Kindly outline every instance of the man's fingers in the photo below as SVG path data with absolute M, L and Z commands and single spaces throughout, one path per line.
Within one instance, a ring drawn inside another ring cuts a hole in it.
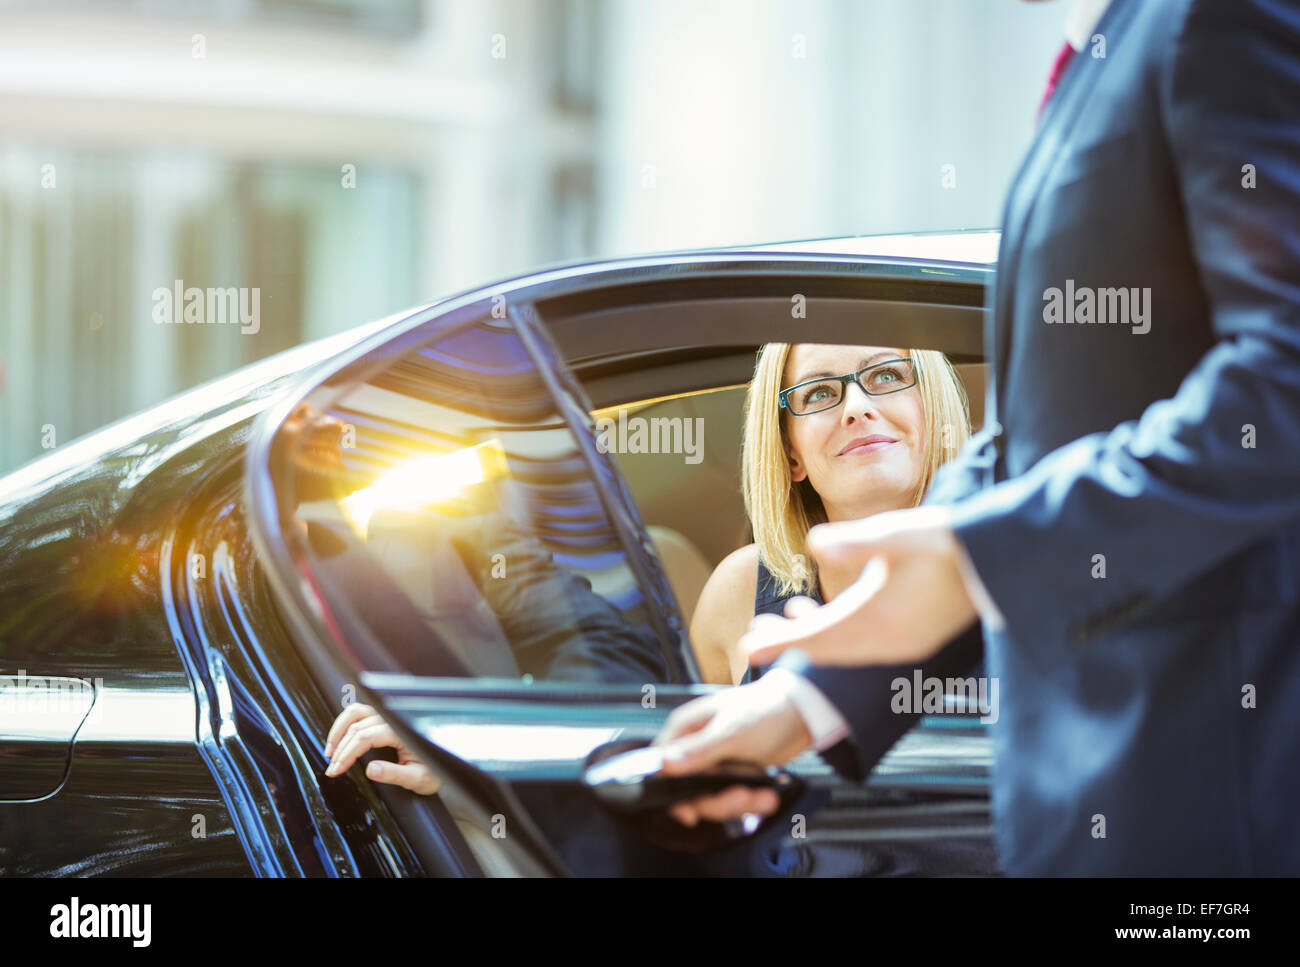
M 869 609 L 875 596 L 885 584 L 888 572 L 882 559 L 872 559 L 859 578 L 826 605 L 810 610 L 795 619 L 780 619 L 778 623 L 765 623 L 761 626 L 754 626 L 740 639 L 738 646 L 752 664 L 768 664 L 789 648 L 798 648 L 806 652 L 813 661 L 827 660 L 831 663 L 850 626 L 872 626 L 870 613 L 859 615 L 860 611 Z M 888 655 L 882 649 L 881 660 L 885 661 Z M 861 642 L 856 650 L 861 651 Z
M 675 804 L 669 811 L 673 818 L 687 826 L 693 826 L 701 819 L 721 822 L 738 818 L 750 813 L 766 816 L 775 812 L 779 805 L 779 798 L 772 789 L 753 789 L 742 786 L 734 786 L 714 795 L 697 798 L 686 803 Z M 683 821 L 683 815 L 692 821 Z
M 740 737 L 729 730 L 723 731 L 709 725 L 663 746 L 664 759 L 661 772 L 666 775 L 678 775 L 694 773 L 708 768 L 728 758 L 745 758 L 745 755 L 734 755 L 734 747 Z
M 819 606 L 811 597 L 801 595 L 790 598 L 785 605 L 784 612 L 785 617 L 789 619 L 797 618 L 815 611 Z
M 719 822 L 739 818 L 747 814 L 754 813 L 765 816 L 775 812 L 779 805 L 779 796 L 771 789 L 753 789 L 746 787 L 734 787 L 714 796 L 705 797 L 697 802 L 696 806 L 698 811 L 703 818 Z
M 747 631 L 759 630 L 779 627 L 783 620 L 781 616 L 768 613 L 755 615 L 750 621 Z
M 441 782 L 423 763 L 410 763 L 400 764 L 375 760 L 368 764 L 365 775 L 373 781 L 382 782 L 396 785 L 422 795 L 432 795 L 440 788 Z
M 810 529 L 806 539 L 808 547 L 816 561 L 827 563 L 831 561 L 843 564 L 854 558 L 864 564 L 871 555 L 878 552 L 878 542 L 879 528 L 873 519 L 820 524 Z
M 683 826 L 694 827 L 703 819 L 720 822 L 738 818 L 751 813 L 767 817 L 778 809 L 780 801 L 776 793 L 769 789 L 754 790 L 738 786 L 714 795 L 672 805 L 667 811 L 671 817 Z
M 699 815 L 697 811 L 689 801 L 672 805 L 667 810 L 670 816 L 680 824 L 687 827 L 693 827 L 699 822 Z
M 663 727 L 651 744 L 655 745 L 664 745 L 704 728 L 717 712 L 714 706 L 708 699 L 697 699 L 677 708 L 668 716 Z

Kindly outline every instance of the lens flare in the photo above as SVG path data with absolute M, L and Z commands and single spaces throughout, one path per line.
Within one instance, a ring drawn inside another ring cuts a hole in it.
M 467 489 L 504 474 L 507 465 L 500 440 L 492 439 L 471 447 L 409 461 L 394 468 L 373 484 L 354 492 L 340 501 L 341 512 L 354 531 L 365 540 L 371 517 L 379 510 L 416 510 L 454 499 Z

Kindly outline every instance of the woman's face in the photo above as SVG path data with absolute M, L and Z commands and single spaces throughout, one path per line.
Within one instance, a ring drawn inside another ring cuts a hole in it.
M 857 519 L 880 511 L 910 507 L 924 475 L 926 439 L 922 400 L 918 386 L 882 395 L 868 395 L 855 383 L 849 383 L 838 406 L 799 417 L 783 410 L 793 480 L 808 480 L 820 496 L 831 521 Z M 815 378 L 851 373 L 877 362 L 909 355 L 899 348 L 797 344 L 789 351 L 783 376 L 782 390 Z

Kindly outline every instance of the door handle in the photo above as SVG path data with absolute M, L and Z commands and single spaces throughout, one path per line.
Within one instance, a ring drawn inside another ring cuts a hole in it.
M 38 801 L 54 794 L 63 786 L 69 770 L 74 739 L 95 700 L 95 687 L 83 679 L 20 675 L 0 675 L 0 802 Z
M 784 813 L 804 791 L 804 782 L 784 770 L 741 762 L 729 762 L 712 771 L 683 776 L 658 775 L 663 760 L 659 749 L 644 739 L 612 741 L 597 747 L 587 756 L 582 773 L 584 785 L 607 810 L 634 826 L 653 843 L 673 849 L 694 852 L 720 848 L 753 835 Z M 752 788 L 771 788 L 779 797 L 778 809 L 766 819 L 750 818 L 725 822 L 702 821 L 692 828 L 681 825 L 666 812 L 673 804 L 716 793 L 737 785 Z

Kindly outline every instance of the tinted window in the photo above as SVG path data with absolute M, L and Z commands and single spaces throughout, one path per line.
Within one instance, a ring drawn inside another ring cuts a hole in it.
M 568 424 L 518 333 L 504 323 L 475 325 L 412 351 L 365 382 L 349 386 L 321 411 L 304 404 L 282 427 L 277 442 L 291 469 L 280 487 L 291 514 L 289 534 L 303 539 L 309 571 L 338 636 L 359 646 L 368 635 L 406 672 L 440 676 L 531 677 L 538 680 L 641 683 L 669 680 L 668 667 L 643 586 L 609 512 L 590 456 Z

